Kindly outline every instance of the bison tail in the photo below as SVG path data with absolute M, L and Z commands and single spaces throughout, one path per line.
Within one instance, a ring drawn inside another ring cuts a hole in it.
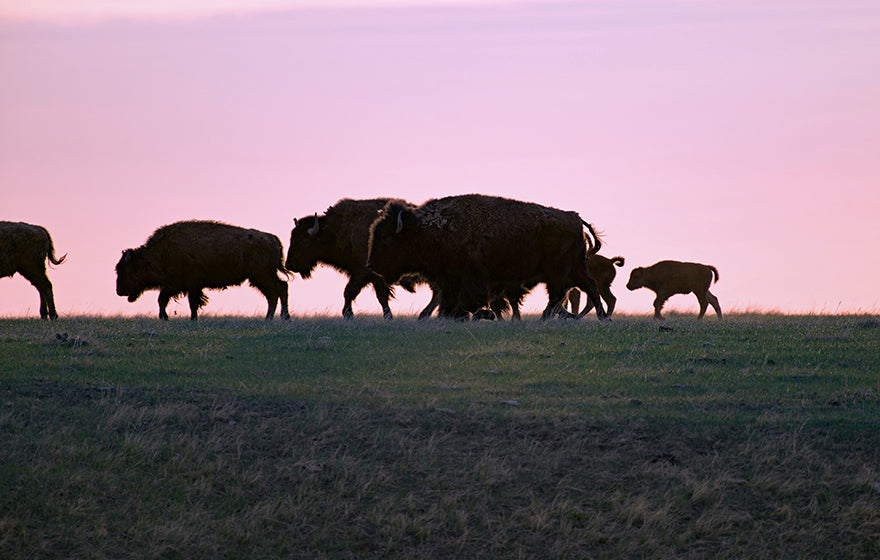
M 50 235 L 49 237 L 47 232 L 48 243 L 47 244 L 47 257 L 50 263 L 54 265 L 60 265 L 66 260 L 67 254 L 64 255 L 59 258 L 56 258 L 55 253 L 54 245 Z
M 709 269 L 713 272 L 714 276 L 714 282 L 717 282 L 720 278 L 718 271 L 714 266 L 709 266 Z
M 583 220 L 581 220 L 583 224 L 589 232 L 589 235 L 585 236 L 588 245 L 587 258 L 598 253 L 601 248 L 601 241 L 600 237 L 596 232 L 591 224 Z M 589 238 L 592 234 L 592 240 Z
M 611 259 L 611 261 L 615 266 L 619 267 L 623 267 L 625 263 L 625 261 L 624 257 L 620 256 L 616 256 Z

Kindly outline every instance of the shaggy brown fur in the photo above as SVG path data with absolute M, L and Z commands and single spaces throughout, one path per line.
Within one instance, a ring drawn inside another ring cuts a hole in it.
M 168 320 L 166 307 L 170 299 L 188 295 L 192 321 L 196 320 L 199 308 L 208 302 L 203 289 L 221 289 L 242 284 L 246 279 L 266 297 L 268 304 L 267 320 L 273 318 L 279 299 L 281 303 L 281 318 L 288 319 L 288 284 L 278 277 L 278 272 L 285 274 L 282 245 L 276 235 L 211 221 L 183 221 L 164 226 L 156 230 L 143 246 L 125 250 L 116 268 L 117 276 L 117 294 L 133 302 L 146 290 L 159 289 L 159 318 Z
M 587 263 L 591 275 L 597 283 L 600 295 L 607 306 L 606 315 L 611 316 L 616 304 L 616 298 L 610 290 L 610 286 L 616 276 L 616 267 L 623 267 L 626 260 L 620 256 L 609 258 L 596 254 L 588 258 Z M 593 307 L 588 298 L 584 310 L 578 314 L 580 299 L 580 291 L 576 289 L 570 289 L 568 295 L 572 315 L 576 313 L 580 318 L 588 313 Z
M 319 262 L 328 265 L 350 278 L 344 290 L 343 318 L 349 319 L 353 318 L 352 303 L 366 285 L 372 284 L 386 320 L 392 318 L 388 300 L 393 297 L 393 289 L 382 277 L 366 268 L 370 225 L 390 199 L 380 198 L 363 200 L 342 199 L 326 210 L 325 214 L 304 217 L 295 220 L 295 226 L 291 233 L 290 244 L 285 265 L 288 270 L 300 274 L 303 279 L 308 279 Z M 405 277 L 399 282 L 405 289 L 412 292 L 421 281 L 415 277 Z
M 662 320 L 661 310 L 664 304 L 672 295 L 694 293 L 699 302 L 700 310 L 698 318 L 702 319 L 709 304 L 713 307 L 719 319 L 723 318 L 722 313 L 718 300 L 709 290 L 714 278 L 715 283 L 719 278 L 718 271 L 714 266 L 696 263 L 667 260 L 659 262 L 649 267 L 634 269 L 627 284 L 629 290 L 648 288 L 656 293 L 656 298 L 653 305 L 655 310 L 654 317 Z
M 46 271 L 46 261 L 59 266 L 67 257 L 56 258 L 52 239 L 47 230 L 41 226 L 18 222 L 0 221 L 0 278 L 11 277 L 17 272 L 30 282 L 38 291 L 40 296 L 40 315 L 42 319 L 54 319 L 58 317 L 54 299 L 53 288 Z
M 442 315 L 462 317 L 488 304 L 493 284 L 532 285 L 546 283 L 549 303 L 542 317 L 549 318 L 557 311 L 569 287 L 574 286 L 583 289 L 594 302 L 599 318 L 605 317 L 596 284 L 585 266 L 584 246 L 589 246 L 591 255 L 599 249 L 600 243 L 591 227 L 575 213 L 504 198 L 473 194 L 431 200 L 417 208 L 395 201 L 389 203 L 371 227 L 369 266 L 389 280 L 407 273 L 417 273 L 439 288 L 442 295 L 440 309 Z M 592 239 L 584 235 L 584 226 L 591 232 Z

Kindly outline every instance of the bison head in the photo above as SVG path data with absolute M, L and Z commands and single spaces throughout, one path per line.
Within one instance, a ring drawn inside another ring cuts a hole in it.
M 322 251 L 321 247 L 323 240 L 321 219 L 317 214 L 294 220 L 294 227 L 291 233 L 290 243 L 285 264 L 287 270 L 300 274 L 303 279 L 308 279 L 318 264 Z
M 632 270 L 629 280 L 626 285 L 627 289 L 632 291 L 641 288 L 645 287 L 646 275 L 646 269 L 640 267 Z
M 127 296 L 129 302 L 134 302 L 148 289 L 159 287 L 159 281 L 153 268 L 141 249 L 128 249 L 122 252 L 122 256 L 116 267 L 117 278 L 116 291 L 118 296 Z
M 413 260 L 418 257 L 418 248 L 413 242 L 419 231 L 419 221 L 411 207 L 398 201 L 392 201 L 387 204 L 370 227 L 369 248 L 367 262 L 367 267 L 384 277 L 387 283 L 395 283 L 406 273 L 419 271 L 413 266 Z

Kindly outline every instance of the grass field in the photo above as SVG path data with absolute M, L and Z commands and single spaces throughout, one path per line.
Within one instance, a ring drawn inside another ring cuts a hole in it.
M 151 318 L 68 318 L 53 322 L 0 318 L 0 558 L 880 558 L 880 319 L 873 316 L 799 316 L 732 314 L 722 322 L 672 314 L 663 324 L 641 316 L 617 316 L 612 323 L 525 320 L 520 323 L 463 323 L 440 321 L 309 318 L 287 322 L 217 317 L 164 323 Z

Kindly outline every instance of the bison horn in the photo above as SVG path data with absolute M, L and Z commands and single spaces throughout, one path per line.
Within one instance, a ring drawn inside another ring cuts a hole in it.
M 312 236 L 316 235 L 318 233 L 319 229 L 319 221 L 317 213 L 315 213 L 315 219 L 314 226 L 308 230 L 308 234 Z
M 402 217 L 402 212 L 399 212 L 397 218 L 397 225 L 396 229 L 395 234 L 399 234 L 402 230 L 403 226 Z

